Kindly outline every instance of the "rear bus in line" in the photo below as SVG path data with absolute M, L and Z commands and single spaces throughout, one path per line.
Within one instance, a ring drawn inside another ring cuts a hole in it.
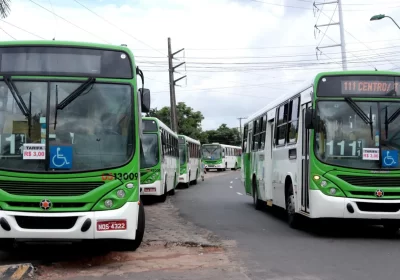
M 211 169 L 216 169 L 219 171 L 224 171 L 229 168 L 230 169 L 235 170 L 241 167 L 241 152 L 242 150 L 240 146 L 234 146 L 216 143 L 210 144 L 202 144 L 202 162 L 204 163 L 204 167 L 208 172 L 210 168 Z
M 201 176 L 200 163 L 201 165 L 200 156 L 201 143 L 197 140 L 196 140 L 184 135 L 178 135 L 179 141 L 179 146 L 180 168 L 179 183 L 187 187 L 188 187 L 192 184 L 196 185 L 198 178 Z
M 289 226 L 297 227 L 302 223 L 300 217 L 346 219 L 354 222 L 360 220 L 365 223 L 384 226 L 388 233 L 397 232 L 400 226 L 400 167 L 399 162 L 400 136 L 400 108 L 399 73 L 386 71 L 342 71 L 321 73 L 305 88 L 276 100 L 261 110 L 250 116 L 245 124 L 242 144 L 243 152 L 243 161 L 242 176 L 247 194 L 252 195 L 255 208 L 258 209 L 265 203 L 270 206 L 274 205 L 286 209 Z
M 143 196 L 155 196 L 159 198 L 161 202 L 165 201 L 168 193 L 173 194 L 178 183 L 179 167 L 179 159 L 178 136 L 167 126 L 157 118 L 149 117 L 143 117 L 142 120 L 143 134 L 141 139 L 143 150 L 141 161 L 140 194 Z

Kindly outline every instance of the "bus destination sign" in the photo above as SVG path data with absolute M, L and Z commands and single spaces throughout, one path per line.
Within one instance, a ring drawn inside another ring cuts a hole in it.
M 356 80 L 358 81 L 352 80 L 354 81 L 341 81 L 342 87 L 342 94 L 363 94 L 384 95 L 389 93 L 393 90 L 398 91 L 399 82 L 389 81 L 362 81 Z
M 324 77 L 319 81 L 317 95 L 326 97 L 329 96 L 333 97 L 346 96 L 364 96 L 387 97 L 400 96 L 400 77 L 392 76 L 332 76 L 330 77 Z

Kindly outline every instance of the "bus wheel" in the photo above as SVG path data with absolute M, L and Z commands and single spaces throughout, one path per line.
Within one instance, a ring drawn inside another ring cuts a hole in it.
M 237 170 L 237 161 L 235 164 L 235 167 L 230 170 Z
M 253 181 L 253 203 L 254 207 L 256 210 L 260 210 L 262 206 L 258 196 L 258 192 L 257 188 L 256 183 L 257 182 Z
M 194 181 L 193 180 L 193 185 L 197 185 L 198 171 L 196 173 L 196 177 Z
M 145 228 L 145 215 L 143 203 L 140 201 L 139 207 L 138 222 L 138 227 L 136 231 L 136 239 L 134 240 L 120 240 L 114 241 L 112 242 L 114 249 L 115 247 L 117 251 L 135 251 L 139 247 L 142 242 L 144 234 Z
M 295 228 L 295 229 L 299 227 L 299 221 L 300 217 L 299 216 L 295 211 L 295 199 L 293 189 L 293 185 L 294 184 L 290 183 L 289 188 L 287 193 L 286 202 L 286 211 L 287 213 L 288 223 L 291 228 Z
M 165 202 L 167 197 L 167 181 L 165 181 L 164 191 L 163 195 L 160 196 L 160 202 Z
M 171 191 L 170 190 L 170 195 L 175 195 L 176 181 L 176 174 L 175 174 L 173 187 Z

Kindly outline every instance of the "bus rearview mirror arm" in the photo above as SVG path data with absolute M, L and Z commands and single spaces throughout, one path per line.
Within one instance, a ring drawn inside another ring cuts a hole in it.
M 315 110 L 312 108 L 307 108 L 305 114 L 305 121 L 304 119 L 305 124 L 305 128 L 308 129 L 314 129 L 315 127 L 316 122 L 315 115 Z

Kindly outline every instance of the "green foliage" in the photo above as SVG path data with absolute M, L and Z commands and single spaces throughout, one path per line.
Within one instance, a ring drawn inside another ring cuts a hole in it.
M 2 18 L 6 18 L 10 12 L 11 9 L 10 8 L 11 0 L 0 0 L 0 17 Z
M 201 122 L 204 118 L 204 117 L 200 111 L 196 111 L 192 108 L 187 106 L 184 102 L 179 102 L 177 105 L 178 127 L 178 133 L 197 139 L 203 144 L 217 142 L 223 144 L 240 146 L 240 135 L 237 128 L 229 128 L 226 124 L 222 124 L 218 129 L 214 130 L 202 131 Z M 151 109 L 149 113 L 146 114 L 147 117 L 155 117 L 159 119 L 171 128 L 170 121 L 170 107 L 164 107 L 159 110 L 157 108 Z

